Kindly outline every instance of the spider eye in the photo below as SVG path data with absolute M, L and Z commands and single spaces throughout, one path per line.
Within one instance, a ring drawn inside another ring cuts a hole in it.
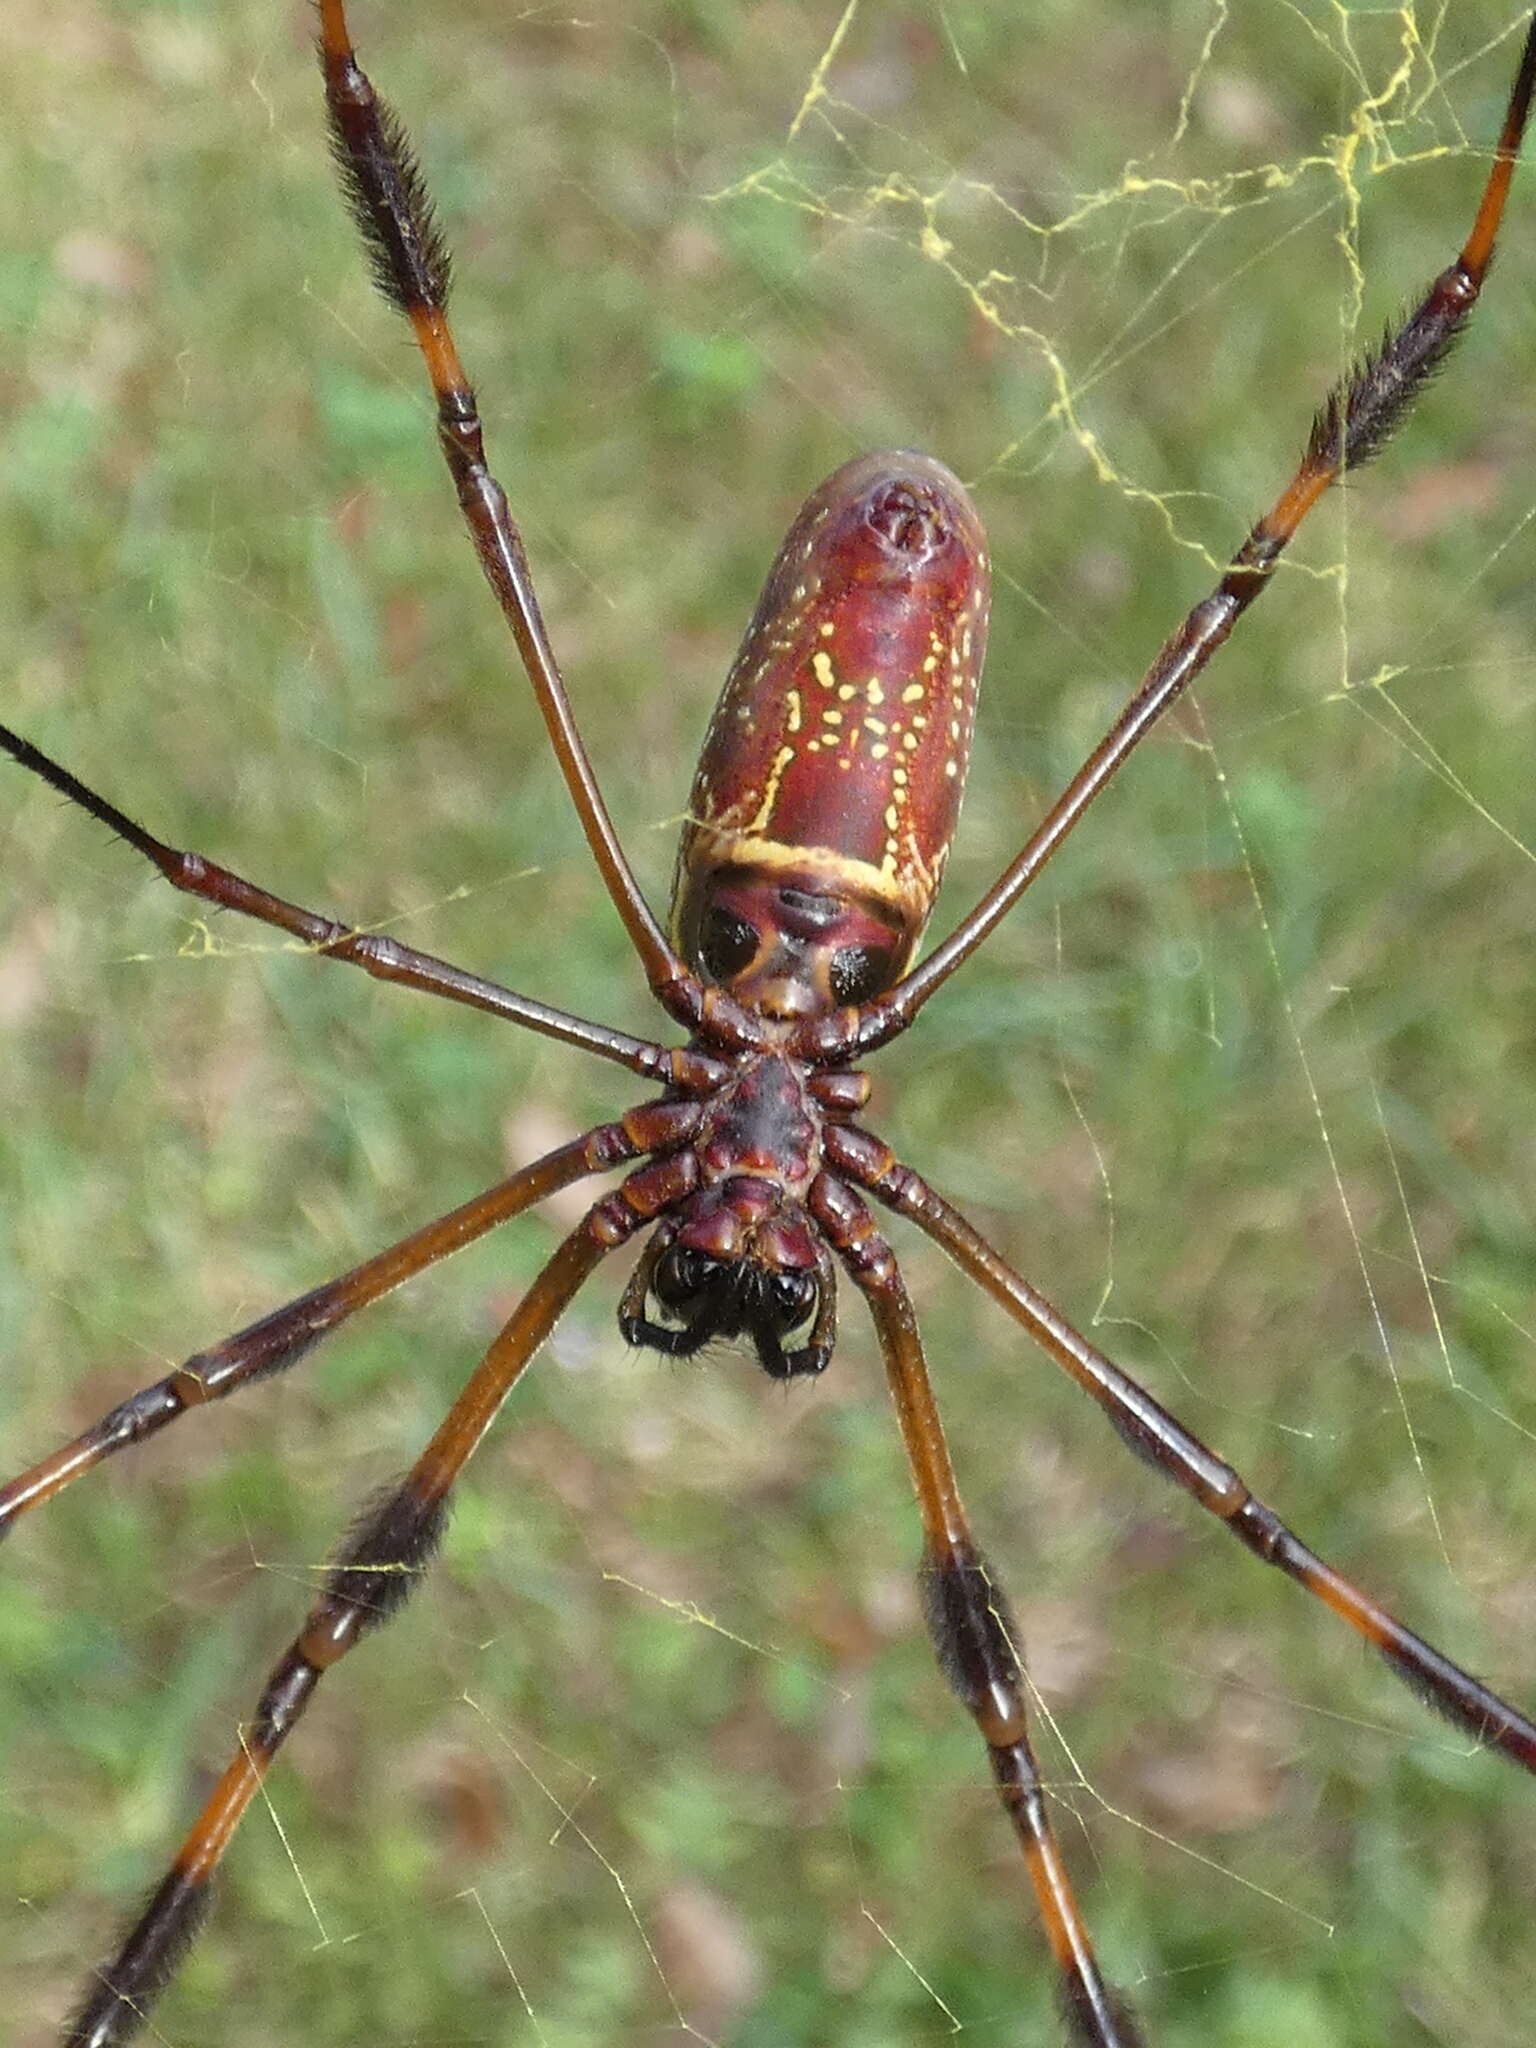
M 746 919 L 714 905 L 706 916 L 700 943 L 700 958 L 705 972 L 715 981 L 726 981 L 750 965 L 758 950 L 759 934 L 755 926 Z
M 887 957 L 877 949 L 865 947 L 840 948 L 833 956 L 829 972 L 829 986 L 834 997 L 840 1004 L 855 1005 L 878 994 L 884 983 Z

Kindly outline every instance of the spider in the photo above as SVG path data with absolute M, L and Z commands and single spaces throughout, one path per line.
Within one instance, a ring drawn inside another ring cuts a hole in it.
M 13 755 L 209 902 L 252 912 L 330 956 L 472 1003 L 630 1067 L 661 1094 L 408 1240 L 411 1252 L 267 1318 L 126 1404 L 72 1449 L 42 1460 L 0 1498 L 8 1523 L 105 1455 L 233 1386 L 287 1366 L 361 1303 L 459 1241 L 588 1170 L 646 1160 L 567 1240 L 491 1352 L 423 1465 L 360 1522 L 320 1604 L 268 1689 L 223 1784 L 149 1911 L 87 1993 L 70 2040 L 126 2040 L 208 1905 L 210 1870 L 261 1771 L 333 1659 L 397 1608 L 429 1560 L 450 1483 L 509 1385 L 576 1288 L 615 1241 L 648 1235 L 619 1311 L 629 1341 L 679 1355 L 739 1335 L 774 1378 L 810 1376 L 829 1363 L 838 1275 L 870 1303 L 913 1467 L 925 1530 L 924 1596 L 940 1659 L 987 1741 L 1061 1973 L 1065 2019 L 1076 2040 L 1102 2044 L 1141 2038 L 1123 1999 L 1104 1982 L 1035 1778 L 1028 1709 L 1005 1598 L 969 1535 L 933 1411 L 914 1322 L 874 1205 L 901 1210 L 932 1235 L 1089 1388 L 1148 1463 L 1179 1478 L 1255 1548 L 1319 1591 L 1324 1568 L 1292 1548 L 1231 1477 L 1081 1341 L 1068 1338 L 953 1211 L 857 1126 L 866 1090 L 853 1062 L 898 1033 L 1042 865 L 1097 787 L 1080 777 L 982 910 L 908 975 L 953 830 L 985 629 L 986 554 L 969 500 L 946 471 L 922 457 L 864 457 L 829 478 L 796 524 L 705 750 L 684 841 L 674 927 L 665 935 L 645 907 L 597 797 L 539 626 L 515 529 L 479 461 L 444 309 L 446 261 L 426 224 L 425 199 L 394 129 L 372 125 L 338 0 L 323 9 L 329 97 L 360 223 L 385 291 L 412 320 L 432 374 L 460 495 L 530 671 L 597 861 L 653 985 L 690 1043 L 670 1051 L 554 1012 L 385 941 L 314 921 L 204 863 L 194 867 L 16 734 L 4 740 Z M 1529 97 L 1534 56 L 1529 39 L 1485 204 L 1453 278 L 1379 365 L 1357 373 L 1344 402 L 1324 407 L 1300 471 L 1222 585 L 1159 657 L 1164 702 L 1190 678 L 1266 582 L 1280 547 L 1340 466 L 1359 466 L 1389 432 L 1481 283 Z M 1396 1660 L 1466 1730 L 1531 1765 L 1536 1733 L 1512 1708 L 1395 1634 Z M 896 625 L 870 625 L 879 590 L 898 587 L 913 649 L 887 653 Z M 1322 1588 L 1378 1646 L 1387 1623 L 1330 1578 Z M 950 679 L 946 720 L 921 726 L 936 670 Z M 858 701 L 863 753 L 841 743 Z

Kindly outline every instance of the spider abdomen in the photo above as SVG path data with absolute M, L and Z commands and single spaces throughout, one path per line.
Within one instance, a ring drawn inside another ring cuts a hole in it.
M 699 762 L 680 851 L 673 917 L 677 943 L 713 979 L 730 980 L 751 968 L 759 981 L 794 979 L 795 960 L 753 958 L 750 934 L 787 941 L 791 953 L 860 954 L 813 991 L 820 1006 L 855 1002 L 895 980 L 908 961 L 933 904 L 957 821 L 969 755 L 989 604 L 989 569 L 981 521 L 962 485 L 942 464 L 924 455 L 883 450 L 844 464 L 807 499 L 782 545 L 712 718 Z M 804 1015 L 809 996 L 786 1012 Z

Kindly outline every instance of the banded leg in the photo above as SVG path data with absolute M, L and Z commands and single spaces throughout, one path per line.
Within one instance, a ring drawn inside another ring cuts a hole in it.
M 929 1381 L 916 1320 L 898 1265 L 861 1199 L 825 1172 L 813 1186 L 809 1205 L 868 1302 L 876 1330 L 918 1500 L 924 1536 L 921 1588 L 925 1616 L 938 1660 L 950 1685 L 972 1716 L 986 1745 L 999 1794 L 1019 1841 L 1060 1978 L 1062 2013 L 1075 2048 L 1143 2048 L 1144 2036 L 1122 1997 L 1103 1978 L 1051 1822 L 1030 1739 L 1017 1624 L 968 1526 Z
M 962 1215 L 868 1133 L 851 1130 L 828 1133 L 827 1152 L 850 1178 L 916 1223 L 972 1277 L 1097 1401 L 1128 1448 L 1191 1495 L 1262 1561 L 1275 1566 L 1316 1597 L 1382 1654 L 1387 1664 L 1418 1698 L 1472 1738 L 1536 1774 L 1536 1724 L 1417 1635 L 1299 1539 L 1272 1507 L 1253 1494 L 1239 1473 L 1194 1436 L 1136 1382 L 1082 1336 L 981 1237 Z
M 975 950 L 1025 891 L 1130 753 L 1227 640 L 1241 615 L 1268 585 L 1278 561 L 1307 514 L 1337 479 L 1375 456 L 1397 430 L 1468 321 L 1486 279 L 1536 85 L 1536 20 L 1533 14 L 1490 171 L 1468 239 L 1456 259 L 1433 281 L 1420 303 L 1374 353 L 1363 355 L 1327 396 L 1314 421 L 1303 459 L 1280 496 L 1249 533 L 1214 592 L 1195 606 L 1161 650 L 1116 720 L 997 882 L 953 932 L 903 982 L 861 1009 L 852 1033 L 844 1020 L 829 1019 L 824 1029 L 827 1049 L 850 1055 L 867 1053 L 900 1032 L 951 973 Z
M 641 1167 L 614 1193 L 601 1199 L 554 1253 L 457 1397 L 435 1434 L 406 1477 L 361 1517 L 300 1631 L 271 1671 L 238 1748 L 173 1861 L 111 1962 L 98 1971 L 63 2035 L 64 2048 L 118 2048 L 134 2036 L 207 1917 L 215 1873 L 247 1808 L 326 1673 L 369 1632 L 397 1613 L 430 1562 L 446 1525 L 450 1489 L 522 1373 L 580 1287 L 605 1255 L 696 1183 L 697 1163 L 687 1151 Z
M 449 256 L 405 130 L 356 61 L 342 0 L 320 0 L 320 53 L 334 152 L 354 218 L 370 258 L 374 282 L 384 297 L 409 319 L 428 372 L 437 406 L 440 442 L 483 569 L 514 637 L 591 852 L 654 990 L 683 1022 L 697 1022 L 700 992 L 648 906 L 617 838 L 585 750 L 537 603 L 522 539 L 501 486 L 487 468 L 478 404 L 455 347 L 446 314 L 450 275 Z
M 0 725 L 0 748 L 147 858 L 174 888 L 222 908 L 233 910 L 286 932 L 322 956 L 360 966 L 374 978 L 407 986 L 487 1011 L 541 1033 L 615 1061 L 650 1079 L 672 1079 L 673 1056 L 664 1048 L 546 1006 L 381 934 L 362 932 L 323 915 L 296 906 L 193 852 L 176 849 L 161 841 L 39 749 L 7 727 Z
M 192 1410 L 291 1367 L 353 1314 L 554 1192 L 590 1174 L 685 1141 L 699 1119 L 696 1105 L 687 1102 L 646 1105 L 614 1123 L 595 1128 L 380 1252 L 343 1275 L 295 1299 L 218 1344 L 187 1359 L 171 1373 L 131 1395 L 84 1432 L 0 1488 L 0 1541 L 25 1514 L 128 1445 L 144 1441 Z

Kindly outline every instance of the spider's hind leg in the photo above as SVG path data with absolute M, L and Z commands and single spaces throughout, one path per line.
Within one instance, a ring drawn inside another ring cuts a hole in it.
M 439 440 L 483 571 L 510 627 L 590 850 L 656 994 L 680 1022 L 693 1026 L 702 1014 L 703 991 L 668 941 L 639 888 L 601 796 L 540 613 L 521 536 L 502 487 L 488 468 L 477 401 L 446 318 L 451 262 L 403 124 L 377 93 L 356 59 L 343 0 L 320 0 L 320 56 L 334 152 L 377 286 L 388 301 L 408 318 L 426 366 L 437 406 Z

